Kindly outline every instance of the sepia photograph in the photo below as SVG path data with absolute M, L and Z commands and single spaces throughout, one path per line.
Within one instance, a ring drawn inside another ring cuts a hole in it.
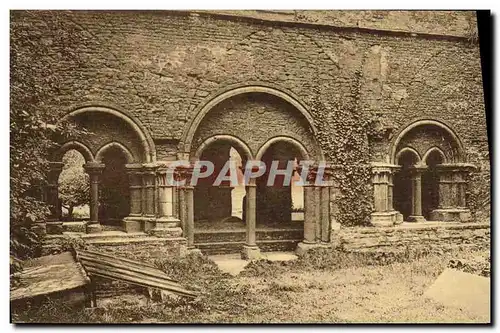
M 491 324 L 490 250 L 491 188 L 491 127 L 492 15 L 489 10 L 141 10 L 30 10 L 10 9 L 9 14 L 9 118 L 10 324 L 349 324 Z

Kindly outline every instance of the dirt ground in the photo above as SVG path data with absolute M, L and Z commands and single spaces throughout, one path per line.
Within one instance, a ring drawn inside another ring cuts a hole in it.
M 99 307 L 94 309 L 67 311 L 72 315 L 61 317 L 61 308 L 55 307 L 30 315 L 29 321 L 42 322 L 158 323 L 489 323 L 489 314 L 478 316 L 459 308 L 446 307 L 424 297 L 423 293 L 446 267 L 451 258 L 477 256 L 479 253 L 453 253 L 440 255 L 432 255 L 406 262 L 396 262 L 385 265 L 353 265 L 347 260 L 340 258 L 343 267 L 315 267 L 315 263 L 296 261 L 287 263 L 271 262 L 259 262 L 248 265 L 238 276 L 222 273 L 214 263 L 205 257 L 200 259 L 194 258 L 182 262 L 165 264 L 165 271 L 177 272 L 177 279 L 183 278 L 186 284 L 200 291 L 201 296 L 197 300 L 171 299 L 163 303 L 153 303 L 144 296 L 134 295 L 122 295 L 107 299 L 98 300 Z M 317 263 L 325 259 L 318 258 Z

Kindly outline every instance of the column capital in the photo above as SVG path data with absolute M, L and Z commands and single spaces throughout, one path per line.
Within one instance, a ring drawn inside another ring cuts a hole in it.
M 130 164 L 125 164 L 125 168 L 128 170 L 135 170 L 142 169 L 143 165 L 144 164 L 138 163 L 128 163 Z
M 183 187 L 187 189 L 191 188 L 193 186 L 190 185 L 194 170 L 194 165 L 190 164 L 189 166 L 185 165 L 181 165 L 176 167 L 174 174 L 174 176 L 178 182 L 179 181 L 185 180 L 185 185 L 181 187 Z
M 318 165 L 316 164 L 310 164 L 312 165 L 307 165 L 307 170 L 308 172 L 306 176 L 305 182 L 307 182 L 302 186 L 314 186 L 317 177 L 318 171 Z M 297 166 L 297 172 L 298 172 L 300 176 L 305 167 L 301 165 Z
M 151 174 L 155 174 L 156 171 L 158 167 L 159 166 L 155 163 L 146 163 L 142 165 L 142 169 L 143 173 Z
M 428 170 L 428 166 L 426 165 L 413 165 L 415 166 L 411 166 L 408 170 L 411 174 L 420 174 Z
M 388 173 L 391 174 L 400 170 L 402 166 L 387 163 L 379 162 L 374 162 L 370 163 L 372 171 L 372 174 Z
M 84 167 L 84 168 L 87 173 L 92 174 L 101 174 L 104 168 L 105 168 L 105 164 L 97 162 L 88 162 L 82 166 Z

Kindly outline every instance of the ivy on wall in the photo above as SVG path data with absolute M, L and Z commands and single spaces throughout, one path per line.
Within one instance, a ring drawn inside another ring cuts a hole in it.
M 336 218 L 338 222 L 345 226 L 366 225 L 370 224 L 370 214 L 372 210 L 372 204 L 373 192 L 371 182 L 371 168 L 369 164 L 368 138 L 366 129 L 370 121 L 363 116 L 358 108 L 360 79 L 362 74 L 359 70 L 351 82 L 349 95 L 336 99 L 323 100 L 324 93 L 321 86 L 314 87 L 314 96 L 309 104 L 315 120 L 318 131 L 317 139 L 324 152 L 327 161 L 337 166 L 333 176 L 334 187 L 337 189 L 336 202 L 339 214 Z

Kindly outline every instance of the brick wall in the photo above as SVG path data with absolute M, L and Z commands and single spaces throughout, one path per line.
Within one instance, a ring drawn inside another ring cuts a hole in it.
M 316 138 L 327 159 L 338 164 L 364 165 L 371 161 L 383 159 L 395 134 L 412 121 L 423 118 L 443 121 L 455 131 L 464 143 L 469 161 L 481 167 L 481 172 L 473 178 L 472 201 L 489 195 L 489 165 L 479 52 L 478 46 L 469 43 L 464 37 L 474 20 L 469 12 L 427 16 L 391 13 L 364 12 L 361 16 L 345 21 L 336 28 L 259 20 L 229 19 L 214 15 L 179 12 L 106 12 L 84 11 L 55 13 L 44 11 L 27 13 L 14 11 L 11 15 L 11 29 L 22 29 L 35 42 L 25 48 L 28 58 L 31 49 L 40 43 L 49 47 L 49 52 L 30 61 L 48 63 L 49 73 L 64 83 L 59 95 L 45 103 L 62 116 L 72 108 L 89 103 L 105 103 L 119 106 L 139 119 L 157 142 L 158 159 L 175 159 L 175 148 L 198 108 L 230 85 L 254 82 L 270 83 L 294 94 L 312 115 L 319 133 Z M 259 123 L 261 133 L 287 134 L 287 129 L 278 127 L 272 121 Z M 387 134 L 377 141 L 371 138 L 367 128 L 375 121 Z M 420 36 L 407 33 L 393 33 L 389 30 L 443 34 L 448 36 Z M 352 21 L 368 29 L 382 29 L 387 31 L 373 31 L 356 28 Z M 233 114 L 236 124 L 246 112 Z M 35 72 L 30 74 L 42 78 L 48 72 Z M 299 131 L 297 135 L 304 141 L 308 140 Z M 371 196 L 368 189 L 362 195 Z M 241 131 L 239 127 L 227 131 Z

